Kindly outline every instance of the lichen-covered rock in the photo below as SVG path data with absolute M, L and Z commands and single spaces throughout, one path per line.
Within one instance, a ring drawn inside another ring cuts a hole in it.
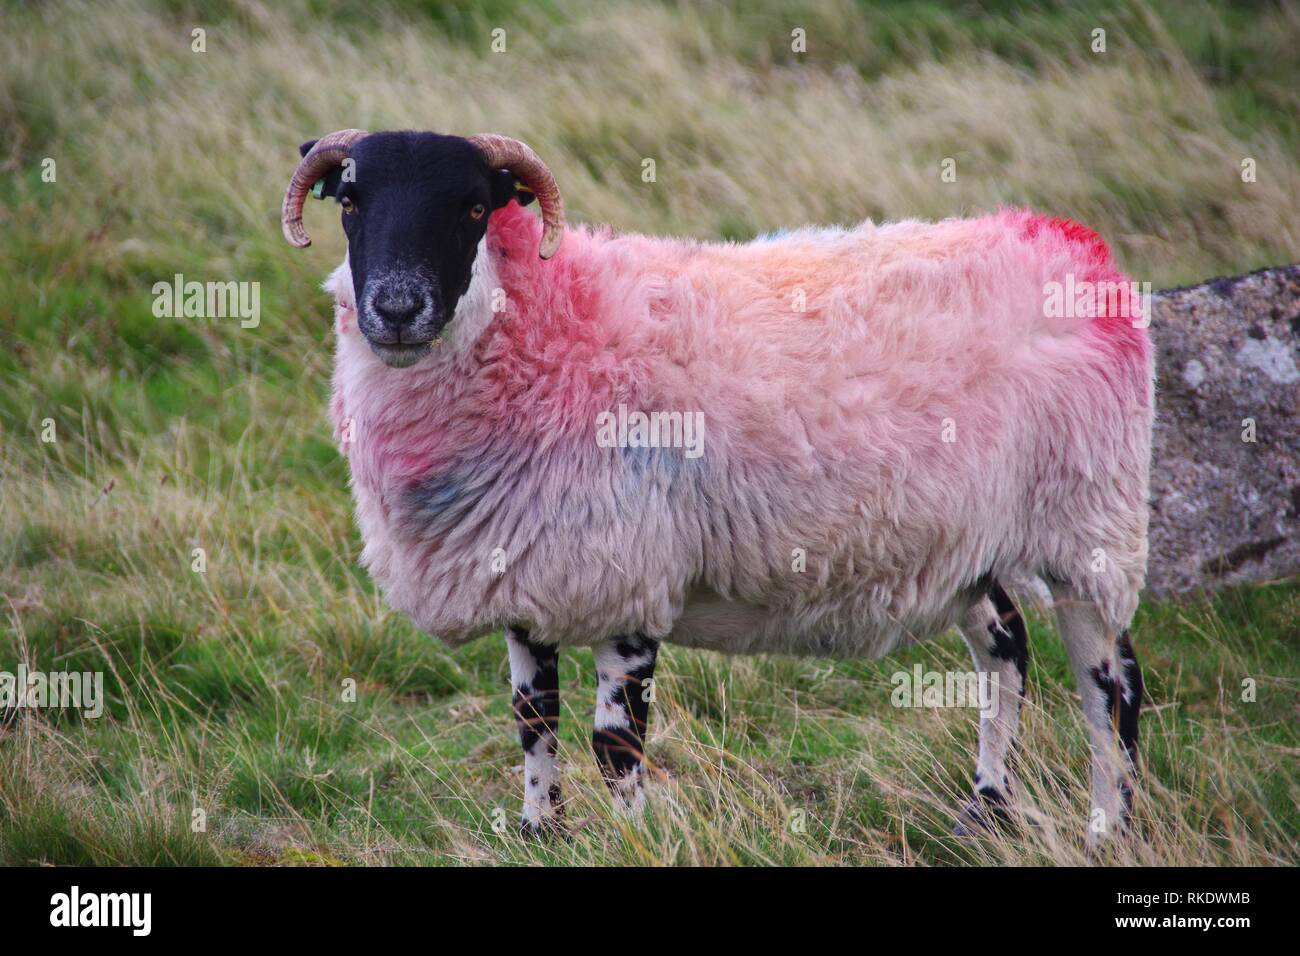
M 1242 580 L 1268 580 L 1300 573 L 1300 264 L 1158 293 L 1153 297 L 1151 333 L 1157 347 L 1157 417 L 1153 446 L 1149 589 L 1156 594 L 1170 594 Z

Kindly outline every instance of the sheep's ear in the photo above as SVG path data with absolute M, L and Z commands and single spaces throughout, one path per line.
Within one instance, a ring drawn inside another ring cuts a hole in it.
M 533 193 L 517 181 L 513 173 L 507 170 L 496 170 L 489 174 L 491 185 L 493 209 L 501 208 L 512 199 L 517 199 L 521 205 L 527 205 L 532 202 L 535 197 Z
M 323 180 L 313 185 L 310 195 L 317 199 L 333 198 L 336 194 L 341 181 L 341 172 L 337 168 L 329 173 Z M 318 140 L 312 139 L 301 144 L 299 148 L 300 156 L 305 157 Z
M 320 181 L 313 186 L 312 195 L 319 199 L 326 199 L 337 198 L 337 194 L 342 181 L 342 167 L 335 167 Z
M 313 185 L 310 195 L 318 199 L 334 198 L 341 182 L 341 168 L 335 168 L 321 181 Z M 318 140 L 312 139 L 301 144 L 299 148 L 300 155 L 305 157 Z

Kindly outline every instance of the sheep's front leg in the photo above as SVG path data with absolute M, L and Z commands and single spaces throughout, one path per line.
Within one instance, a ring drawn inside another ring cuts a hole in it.
M 644 743 L 653 691 L 652 683 L 659 642 L 639 635 L 616 638 L 593 647 L 597 676 L 597 697 L 593 738 L 593 748 L 604 778 L 614 797 L 617 808 L 631 815 L 639 814 L 644 809 L 643 770 Z
M 560 827 L 563 816 L 560 793 L 557 759 L 557 734 L 559 718 L 558 647 L 531 642 L 527 630 L 509 627 L 506 634 L 511 674 L 513 708 L 524 754 L 525 791 L 521 831 L 529 836 Z

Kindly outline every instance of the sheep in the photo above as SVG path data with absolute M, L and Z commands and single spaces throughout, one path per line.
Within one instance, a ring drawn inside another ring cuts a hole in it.
M 796 230 L 736 245 L 567 228 L 556 180 L 532 148 L 508 137 L 344 130 L 304 144 L 281 211 L 285 238 L 299 247 L 310 242 L 300 220 L 309 189 L 338 202 L 349 253 L 324 286 L 336 298 L 332 422 L 348 463 L 365 565 L 393 607 L 453 647 L 504 630 L 525 773 L 522 828 L 533 834 L 564 826 L 556 756 L 559 649 L 591 646 L 599 685 L 592 747 L 617 806 L 634 814 L 644 803 L 644 747 L 657 651 L 662 642 L 729 652 L 876 658 L 958 626 L 979 673 L 994 678 L 997 706 L 981 714 L 974 791 L 956 826 L 971 834 L 1002 819 L 1016 791 L 1007 756 L 1015 740 L 1028 660 L 1025 624 L 1004 585 L 1037 576 L 1049 584 L 1090 732 L 1092 840 L 1125 828 L 1136 770 L 1142 676 L 1128 632 L 1145 576 L 1154 361 L 1138 302 L 1098 234 L 1073 222 L 1008 208 L 979 218 Z M 645 413 L 669 413 L 699 425 L 699 454 L 646 438 Z M 537 198 L 542 222 L 523 208 Z

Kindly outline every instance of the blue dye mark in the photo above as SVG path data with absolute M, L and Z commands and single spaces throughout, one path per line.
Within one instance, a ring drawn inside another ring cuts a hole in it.
M 434 522 L 441 520 L 454 522 L 464 517 L 478 504 L 490 483 L 482 477 L 493 472 L 478 460 L 462 460 L 412 486 L 406 493 L 406 504 L 413 517 Z
M 680 448 L 640 447 L 626 447 L 621 450 L 627 474 L 638 481 L 642 481 L 652 474 L 659 474 L 671 479 L 680 471 L 685 460 L 685 449 Z
M 452 507 L 464 494 L 464 484 L 454 472 L 445 472 L 412 487 L 408 494 L 409 503 L 413 509 L 435 517 Z
M 645 480 L 649 473 L 661 470 L 663 461 L 662 450 L 657 448 L 641 447 L 625 447 L 620 449 L 625 469 L 625 475 L 638 484 Z
M 404 502 L 410 519 L 420 524 L 436 525 L 444 528 L 455 525 L 471 514 L 498 479 L 502 469 L 491 460 L 471 456 L 460 459 L 447 468 L 411 486 L 406 493 Z M 687 458 L 685 448 L 625 447 L 618 449 L 618 459 L 605 459 L 611 464 L 622 463 L 621 488 L 618 503 L 620 508 L 635 508 L 644 503 L 646 494 L 662 495 L 669 492 L 679 480 L 698 482 L 702 472 L 702 458 Z
M 669 492 L 679 480 L 697 481 L 702 471 L 703 458 L 687 458 L 685 448 L 671 447 L 628 447 L 620 449 L 624 466 L 624 488 L 630 500 L 634 500 L 648 482 L 653 482 L 659 486 L 660 492 Z

